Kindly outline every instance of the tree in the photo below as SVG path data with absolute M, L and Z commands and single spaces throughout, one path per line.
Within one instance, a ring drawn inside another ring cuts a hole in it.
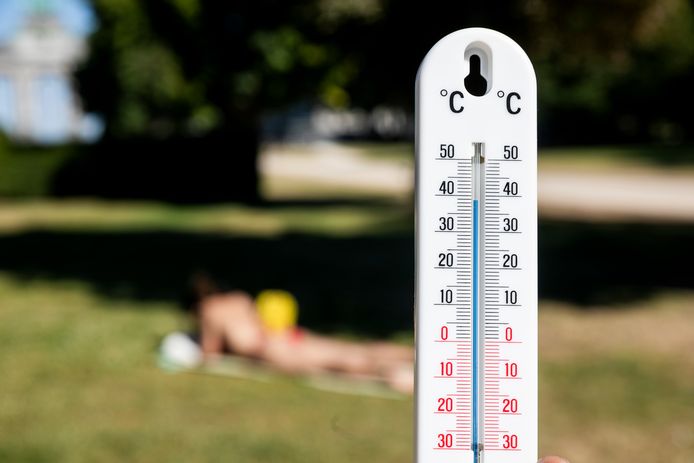
M 80 90 L 89 109 L 103 114 L 107 122 L 107 140 L 111 145 L 134 139 L 160 142 L 177 140 L 168 147 L 177 151 L 183 146 L 195 151 L 187 156 L 190 168 L 194 162 L 204 168 L 196 174 L 208 178 L 199 188 L 215 190 L 191 194 L 197 199 L 254 198 L 257 178 L 255 168 L 260 118 L 263 111 L 305 98 L 322 100 L 333 105 L 346 104 L 346 94 L 342 88 L 353 74 L 354 64 L 337 49 L 325 24 L 334 24 L 339 20 L 327 13 L 325 0 L 297 4 L 280 0 L 264 0 L 224 2 L 213 0 L 96 0 L 95 5 L 101 26 L 93 37 L 91 58 L 79 75 Z M 360 6 L 343 9 L 337 17 L 369 21 L 369 1 Z M 142 153 L 136 171 L 153 153 Z

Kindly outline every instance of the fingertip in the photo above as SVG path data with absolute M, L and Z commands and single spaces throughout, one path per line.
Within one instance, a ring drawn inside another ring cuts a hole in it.
M 540 463 L 570 463 L 566 459 L 556 456 L 549 456 L 547 457 L 542 458 L 537 462 Z

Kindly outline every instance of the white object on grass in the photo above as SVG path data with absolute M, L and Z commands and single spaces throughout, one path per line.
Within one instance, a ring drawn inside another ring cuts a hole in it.
M 174 369 L 179 368 L 194 368 L 201 364 L 203 357 L 201 348 L 188 334 L 181 332 L 174 332 L 167 335 L 162 341 L 160 348 L 160 357 L 163 363 Z

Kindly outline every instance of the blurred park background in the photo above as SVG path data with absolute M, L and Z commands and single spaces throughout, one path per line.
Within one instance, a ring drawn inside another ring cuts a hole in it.
M 412 460 L 412 402 L 320 392 L 288 379 L 265 382 L 163 373 L 155 365 L 156 344 L 168 332 L 189 326 L 178 304 L 191 274 L 202 269 L 232 287 L 253 291 L 281 287 L 295 294 L 301 305 L 300 322 L 313 329 L 355 339 L 380 338 L 412 343 L 413 258 L 413 97 L 416 68 L 430 46 L 452 30 L 473 26 L 495 27 L 521 43 L 535 64 L 539 82 L 540 198 L 540 452 L 561 454 L 575 462 L 694 462 L 694 339 L 694 0 L 495 0 L 480 2 L 365 0 L 255 1 L 159 0 L 1 0 L 0 5 L 0 393 L 0 461 L 15 462 L 407 462 Z

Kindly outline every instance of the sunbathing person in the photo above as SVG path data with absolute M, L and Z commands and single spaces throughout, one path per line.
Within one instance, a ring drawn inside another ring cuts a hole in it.
M 218 292 L 208 280 L 198 278 L 196 291 L 197 295 L 191 307 L 199 333 L 199 345 L 204 359 L 224 354 L 232 354 L 262 361 L 284 372 L 295 374 L 308 374 L 322 372 L 337 372 L 357 377 L 361 376 L 380 379 L 398 391 L 411 393 L 413 389 L 413 350 L 409 347 L 383 342 L 351 342 L 320 335 L 290 323 L 277 323 L 260 314 L 255 300 L 243 291 Z

